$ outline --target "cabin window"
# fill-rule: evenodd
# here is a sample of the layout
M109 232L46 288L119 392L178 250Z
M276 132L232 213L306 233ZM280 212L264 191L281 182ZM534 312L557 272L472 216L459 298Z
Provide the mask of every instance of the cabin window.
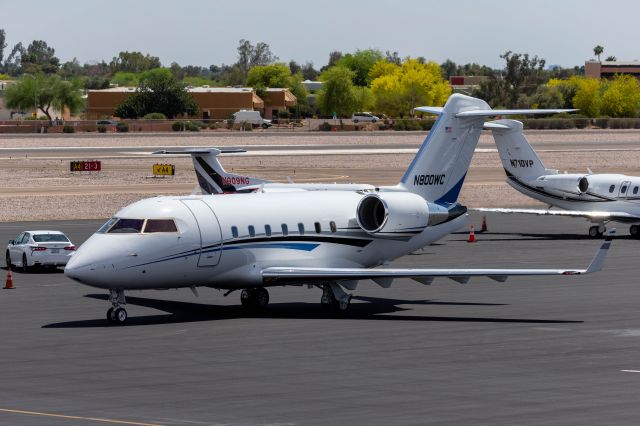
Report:
M108 233L141 233L143 225L145 221L144 219L125 219L121 218L109 229Z
M298 223L298 230L300 235L304 235L305 231L304 224L302 223Z
M175 222L171 219L148 219L143 232L147 233L174 232L178 232Z
M317 233L321 233L321 226L319 222L315 222L314 225L316 234Z
M232 234L233 238L238 238L238 228L236 226L232 226L231 229Z
M337 231L336 223L334 221L330 221L330 229L332 233L338 232Z
M635 195L639 193L638 192L639 187L637 186L635 186L633 190L633 194Z
M282 224L281 226L282 228L282 232L283 236L287 236L288 234L288 226L286 224Z
M265 224L265 235L269 237L273 234L272 233L271 226L267 224L266 226Z
M615 185L611 185L609 188L609 192L612 193L613 193L615 189Z
M621 190L620 190L622 194L625 194L627 190L627 186L625 185L624 184L621 188Z
M255 229L253 225L249 225L248 228L250 238L251 237L255 237Z

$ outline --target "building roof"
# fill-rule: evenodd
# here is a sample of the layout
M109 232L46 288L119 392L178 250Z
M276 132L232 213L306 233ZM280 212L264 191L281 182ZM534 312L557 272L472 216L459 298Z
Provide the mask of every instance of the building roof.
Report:
M215 87L205 86L193 87L189 86L186 91L193 93L239 93L254 92L254 89L250 87ZM113 87L105 89L89 90L91 92L113 92L117 93L126 92L135 92L136 87L128 87L120 86L118 87ZM266 91L274 92L289 91L286 88L267 88Z

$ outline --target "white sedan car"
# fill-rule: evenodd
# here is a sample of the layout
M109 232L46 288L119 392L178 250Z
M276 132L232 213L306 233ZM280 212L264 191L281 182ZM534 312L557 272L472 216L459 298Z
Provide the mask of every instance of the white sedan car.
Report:
M65 234L59 231L41 230L26 231L18 235L14 240L10 240L6 252L6 265L19 266L25 271L34 266L62 266L66 265L69 259L76 249L76 248Z

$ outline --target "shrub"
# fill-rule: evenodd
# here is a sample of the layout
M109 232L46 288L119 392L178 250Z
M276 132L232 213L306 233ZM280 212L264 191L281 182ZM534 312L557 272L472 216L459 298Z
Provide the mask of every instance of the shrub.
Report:
M155 112L147 114L142 118L146 119L155 120L163 120L167 118L163 113Z
M245 132L246 131L251 131L253 130L253 126L252 124L247 122L240 123Z
M97 127L97 131L100 133L106 133L107 131L107 127L104 125L98 125Z
M426 130L431 130L435 122L435 120L430 120L430 119L428 120L422 120L420 123L422 130L428 131Z
M75 128L72 126L68 125L64 125L63 128L63 133L75 133Z
M322 125L320 125L320 130L323 131L331 131L332 127L329 123L325 121L325 122L322 123Z
M184 123L182 122L176 121L178 122L174 122L171 127L173 131L184 131L185 129Z
M124 122L118 122L116 126L116 131L119 132L123 132L121 133L127 132L129 131L129 127L128 123Z
M636 118L610 118L607 123L609 128L614 129L632 129L640 127L640 120Z
M186 130L188 131L195 132L200 131L200 127L196 124L194 122L188 121L184 123L185 127Z
M587 117L581 114L576 114L571 116L574 122L575 127L579 129L583 129L587 127L590 123L590 119Z
M402 131L406 130L406 128L404 120L399 119L394 121L392 128L397 131Z

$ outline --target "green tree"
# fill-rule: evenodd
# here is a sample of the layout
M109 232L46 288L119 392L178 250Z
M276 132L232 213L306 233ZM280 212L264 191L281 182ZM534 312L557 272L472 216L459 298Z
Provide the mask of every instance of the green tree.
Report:
M371 88L376 100L376 110L392 116L404 116L413 113L414 108L423 105L443 105L451 93L451 89L448 83L442 79L441 71L439 65L433 61L422 63L415 59L406 59L401 66L394 65L394 71L381 76L372 81Z
M23 73L35 74L39 73L52 74L58 70L59 64L59 60L55 55L55 49L48 46L46 42L42 40L34 40L27 48L25 52L21 57L21 64Z
M4 29L0 29L0 66L1 68L3 62L4 56L4 50L7 46L6 41L6 34Z
M249 40L241 39L237 48L238 54L238 60L235 65L242 80L241 84L246 80L249 70L256 66L263 66L271 64L277 61L278 57L272 54L270 47L267 43L261 42L257 43L254 47Z
M290 67L283 63L276 63L271 65L259 66L255 66L249 71L246 83L249 86L255 88L258 93L267 88L287 88L301 101L307 98L308 93L305 87L302 83L302 77L300 73L292 75Z
M354 76L353 83L358 86L368 86L371 81L369 77L369 72L373 65L379 61L385 59L385 57L381 51L374 49L368 49L366 50L356 50L356 52L352 54L347 54L341 57L338 61L336 65L346 67L354 72Z
M7 107L25 111L35 107L43 112L51 122L51 107L61 112L66 108L72 113L79 111L83 104L82 98L78 83L62 80L58 75L49 75L40 74L36 75L26 75L20 79L17 83L9 87L5 93L5 100Z
M183 84L177 81L169 69L163 68L159 68L143 72L140 76L140 84L136 92L123 101L116 109L115 115L122 118L138 118L154 112L161 113L169 118L173 118L178 115L185 113L189 115L197 115L199 107L191 95L187 91Z
M573 84L576 88L574 97L573 98L573 107L579 109L581 113L590 117L597 117L600 113L602 102L601 93L601 87L600 80L592 78L573 77L569 80L569 84Z
M355 86L357 87L353 87L354 106L354 110L361 111L370 111L374 108L375 104L375 97L373 94L371 89L367 87Z
M600 45L596 45L593 49L594 55L596 55L598 59L599 62L601 54L604 52L604 47Z
M640 85L635 77L630 75L616 75L616 77L605 85L604 92L602 96L602 103L601 112L605 115L613 117L637 117L640 106Z
M138 86L140 77L138 73L120 71L115 73L111 79L111 83L123 87L127 87Z
M323 115L329 116L335 113L339 116L348 116L354 113L356 101L353 90L353 79L356 73L345 67L339 66L335 66L323 72L320 76L320 80L324 83L318 94L317 104Z
M137 73L161 67L161 64L159 58L148 54L145 55L140 52L135 52L121 51L118 56L113 58L109 65L112 73L122 72L128 72Z

